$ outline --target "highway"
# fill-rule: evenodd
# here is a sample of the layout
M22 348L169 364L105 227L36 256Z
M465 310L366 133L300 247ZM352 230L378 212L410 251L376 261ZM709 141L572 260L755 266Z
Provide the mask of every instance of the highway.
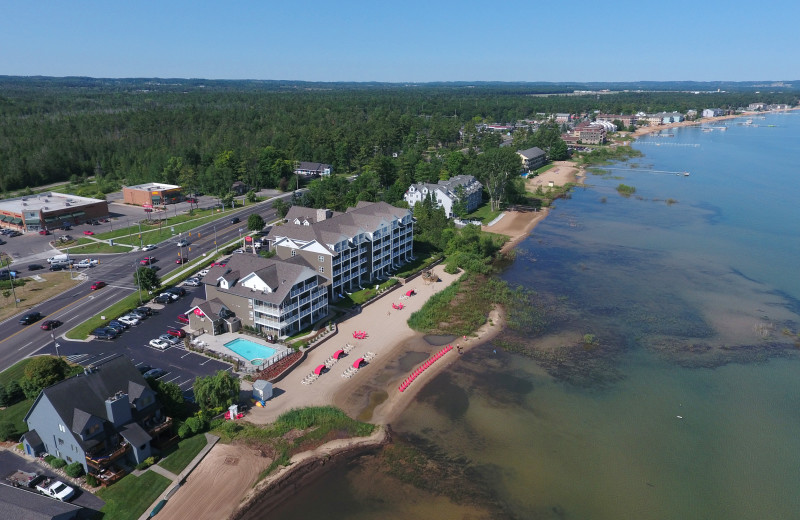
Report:
M148 252L135 252L113 255L103 255L99 266L81 270L89 277L86 281L30 310L17 314L0 324L0 371L29 356L41 353L56 353L51 333L40 329L41 321L26 326L19 324L19 318L28 312L39 311L44 319L58 319L64 324L55 331L55 338L60 346L59 353L73 360L91 359L102 351L114 352L117 345L125 344L125 348L133 348L127 337L136 336L136 344L146 344L148 340L165 332L149 323L166 320L171 324L177 314L185 312L192 297L205 297L202 288L197 288L185 297L164 309L172 317L161 320L151 319L124 333L118 339L108 342L80 342L67 340L59 336L73 327L135 291L133 275L141 259L150 255L158 259L159 275L162 280L181 266L175 263L180 248L191 262L199 255L206 255L210 262L215 251L215 235L218 246L247 234L247 217L256 211L267 223L277 219L271 200L226 215L213 223L205 224L194 230L158 244L155 250ZM89 289L92 281L104 280L108 285L96 291ZM190 241L189 247L179 248L176 244L181 237ZM159 354L166 354L170 351L185 351L180 348L170 348L167 352L155 351ZM27 272L27 264L15 265L20 271ZM285 200L292 196L288 193L278 197ZM230 221L237 216L241 221L235 224ZM98 350L98 344L105 345L105 349Z

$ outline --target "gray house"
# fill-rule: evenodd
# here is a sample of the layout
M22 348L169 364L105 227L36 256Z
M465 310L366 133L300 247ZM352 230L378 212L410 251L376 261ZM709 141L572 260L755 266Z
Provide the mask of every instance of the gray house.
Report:
M463 202L467 213L474 211L482 203L482 185L473 175L459 175L446 180L440 180L437 184L421 183L411 185L404 195L404 199L411 207L429 197L433 197L437 207L443 207L448 218L454 217L453 206L459 201Z
M121 472L116 463L140 463L152 454L152 440L169 430L172 421L165 416L153 390L128 358L120 354L90 368L86 368L83 373L46 388L41 391L25 418L29 430L22 438L24 452L33 456L47 453L65 460L69 463L80 462L87 473L98 474L104 479L109 475L114 476Z

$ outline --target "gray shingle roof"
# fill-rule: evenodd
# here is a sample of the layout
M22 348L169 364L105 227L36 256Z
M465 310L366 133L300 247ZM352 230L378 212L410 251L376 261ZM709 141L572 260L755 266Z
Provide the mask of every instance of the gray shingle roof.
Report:
M528 159L533 159L531 158L542 156L547 154L543 150L537 147L533 147L525 150L518 151L518 153Z
M69 513L76 515L82 508L78 506L63 502L21 489L0 483L0 518L6 519L43 520L51 520L56 517L61 518L70 518Z

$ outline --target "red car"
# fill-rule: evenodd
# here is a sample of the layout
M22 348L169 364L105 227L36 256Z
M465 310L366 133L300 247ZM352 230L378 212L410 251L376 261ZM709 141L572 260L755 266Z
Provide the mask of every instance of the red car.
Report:
M166 332L168 334L175 337L182 338L186 337L186 333L182 329L172 328L168 328Z
M85 235L90 235L88 236L94 235L94 232L89 230L85 230L83 233Z
M48 230L44 229L43 229L39 231L39 235L48 235L51 233Z
M45 320L39 327L43 330L50 330L54 329L58 327L62 324L62 322L58 320Z
M189 323L189 319L187 315L185 314L180 314L177 316L177 320L182 323L188 324Z
M146 265L151 264L157 261L158 260L154 257L146 257L140 261L141 266L142 265Z
M106 286L106 283L103 281L97 281L92 284L91 287L92 290L96 290Z
M178 257L175 262L177 264L184 264L188 262L188 258L182 257Z

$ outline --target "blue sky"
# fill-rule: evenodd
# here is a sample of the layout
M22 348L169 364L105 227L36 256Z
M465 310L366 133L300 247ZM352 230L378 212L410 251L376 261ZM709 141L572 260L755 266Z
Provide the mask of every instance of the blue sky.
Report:
M392 82L473 81L791 80L800 78L800 38L798 34L799 3L780 0L760 4L713 0L615 1L437 1L382 2L378 0L332 2L295 0L251 2L163 1L2 1L0 25L0 75L308 80L313 81L388 81Z

